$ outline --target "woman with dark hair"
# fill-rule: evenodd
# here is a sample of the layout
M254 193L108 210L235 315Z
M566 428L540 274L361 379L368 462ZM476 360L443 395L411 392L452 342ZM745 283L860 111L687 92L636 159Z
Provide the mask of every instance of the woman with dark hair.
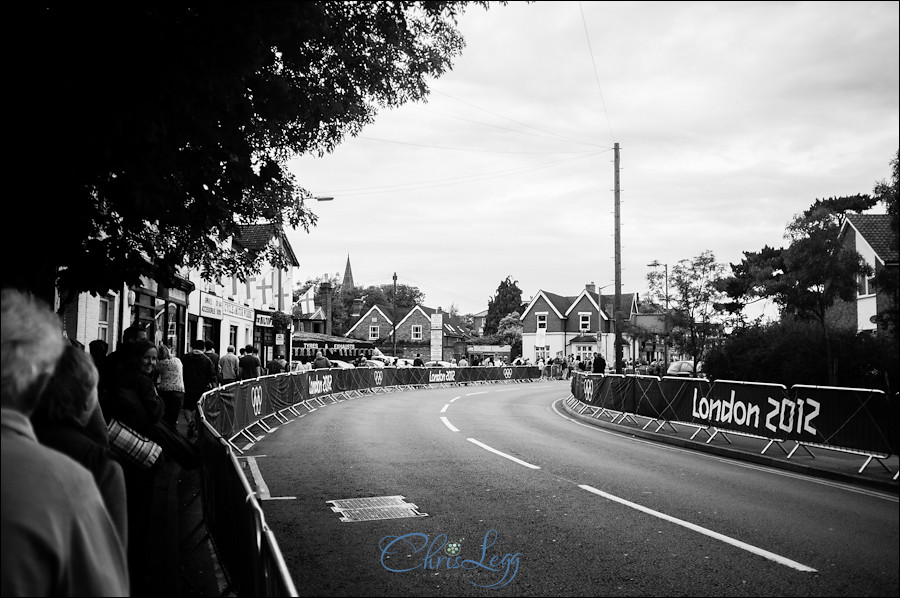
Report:
M164 414L164 403L157 393L154 377L157 361L157 348L151 341L138 340L132 343L120 345L120 350L124 352L120 370L112 372L108 388L101 401L102 410L107 422L115 419L138 433L150 438L155 437L155 424ZM147 586L150 572L147 568L148 532L150 528L156 476L164 464L164 456L160 454L153 466L147 470L126 461L121 461L127 492L127 512L129 537L128 556L132 588Z
M67 345L31 419L37 436L41 443L65 454L81 464L92 473L114 525L119 533L123 547L127 545L128 536L125 481L121 466L110 456L106 426L97 396L98 372L91 358L81 349Z

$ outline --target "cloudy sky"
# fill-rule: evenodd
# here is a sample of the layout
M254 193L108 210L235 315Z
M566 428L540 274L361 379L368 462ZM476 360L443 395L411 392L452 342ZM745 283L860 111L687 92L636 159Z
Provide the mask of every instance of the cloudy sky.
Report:
M418 287L426 296L425 305L469 313L482 311L507 275L518 282L526 301L540 290L575 296L589 281L614 293L614 142L620 145L622 291L644 293L650 261L673 264L710 249L721 263L735 262L764 245L783 246L786 223L818 198L871 192L875 181L890 178L890 162L900 145L899 23L897 2L762 3L720 2L684 3L542 2L470 7L459 23L467 45L451 71L432 83L428 102L381 112L374 124L324 158L302 157L292 163L302 185L318 196L334 196L334 201L312 203L320 222L308 233L298 230L288 236L300 260L299 280L343 272L348 254L357 286L397 282Z

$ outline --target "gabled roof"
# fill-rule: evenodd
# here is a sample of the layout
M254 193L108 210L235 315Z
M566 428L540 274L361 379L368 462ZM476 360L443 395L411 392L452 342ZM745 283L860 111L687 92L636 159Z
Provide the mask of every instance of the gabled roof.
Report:
M571 299L545 291L539 290L522 313L519 320L524 320L526 315L533 307L539 299L543 298L551 307L559 318L564 319L566 310L570 304Z
M352 324L345 334L345 336L349 335L357 326L361 322L367 319L369 315L376 311L380 313L387 323L393 325L393 321L390 315L391 312L389 307L381 305L373 305L363 314L356 320Z
M898 239L891 229L890 224L890 214L848 214L841 232L842 236L848 225L855 229L858 233L869 245L880 260L886 264L898 264Z
M320 320L325 320L325 315L323 310L321 307L317 306L313 313L301 313L298 319L303 321Z
M570 313L582 299L582 297L587 297L595 309L600 310L598 301L599 297L598 293L589 291L585 289L572 301L570 307L565 311L565 316L568 317Z
M257 254L264 250L274 237L278 236L285 250L287 262L294 267L299 267L299 262L286 236L278 226L272 223L239 225L238 231L233 240L233 244L237 245Z
M459 325L458 319L446 312L442 312L444 317L442 319L442 327L445 334L452 336L463 337L465 333ZM396 324L397 329L414 313L418 311L430 321L432 315L439 312L435 309L424 306L416 305L410 309L406 315Z
M524 321L526 315L531 311L538 299L543 298L554 310L560 319L566 319L582 297L588 297L592 304L604 318L609 319L614 307L615 295L603 295L584 289L577 297L567 297L541 290L537 293L519 318ZM621 293L622 310L629 315L636 310L638 293Z

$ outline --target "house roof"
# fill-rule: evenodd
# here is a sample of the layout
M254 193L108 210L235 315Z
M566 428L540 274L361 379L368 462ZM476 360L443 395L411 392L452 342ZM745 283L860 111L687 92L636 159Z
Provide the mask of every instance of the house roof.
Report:
M462 328L461 329L459 318L452 316L446 312L442 312L444 317L442 319L442 327L445 334L451 336L462 337L466 335ZM417 310L419 311L430 320L433 314L438 313L436 309L420 305L416 305L397 323L397 327L401 326L405 320L411 316Z
M615 300L615 295L600 295L599 293L586 290L581 291L577 296L569 297L559 295L546 291L540 290L521 314L520 319L524 320L526 315L533 307L539 298L544 298L546 302L550 304L560 318L565 318L583 296L587 296L590 300L600 311L603 316L609 319L612 312ZM621 299L623 310L630 317L631 313L636 310L638 293L621 293Z
M279 236L285 251L288 264L298 268L300 265L287 237L277 225L272 223L264 223L260 224L239 225L238 232L233 239L233 243L253 252L257 253L263 251L271 241L273 237Z
M880 259L885 263L898 263L898 239L891 229L890 224L890 214L848 214L845 226L849 224L862 236Z
M374 311L379 311L389 324L393 325L393 319L391 315L391 308L387 306L377 304L370 307L366 312L362 314L356 319L351 321L350 325L345 335L349 335L357 326L361 322L369 316Z

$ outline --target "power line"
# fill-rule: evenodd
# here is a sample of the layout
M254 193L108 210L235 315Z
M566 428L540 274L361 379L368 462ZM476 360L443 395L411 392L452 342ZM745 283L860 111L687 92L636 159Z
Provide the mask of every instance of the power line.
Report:
M466 148L433 145L376 138L360 136L359 139L388 143L445 150L472 152L514 154L579 154L596 153L596 150L564 151L521 151L493 150Z
M611 140L615 139L603 96L593 52L584 14L582 2L579 1L579 7L581 12L582 20L588 45L598 90L600 94L601 104L606 118L610 133Z

